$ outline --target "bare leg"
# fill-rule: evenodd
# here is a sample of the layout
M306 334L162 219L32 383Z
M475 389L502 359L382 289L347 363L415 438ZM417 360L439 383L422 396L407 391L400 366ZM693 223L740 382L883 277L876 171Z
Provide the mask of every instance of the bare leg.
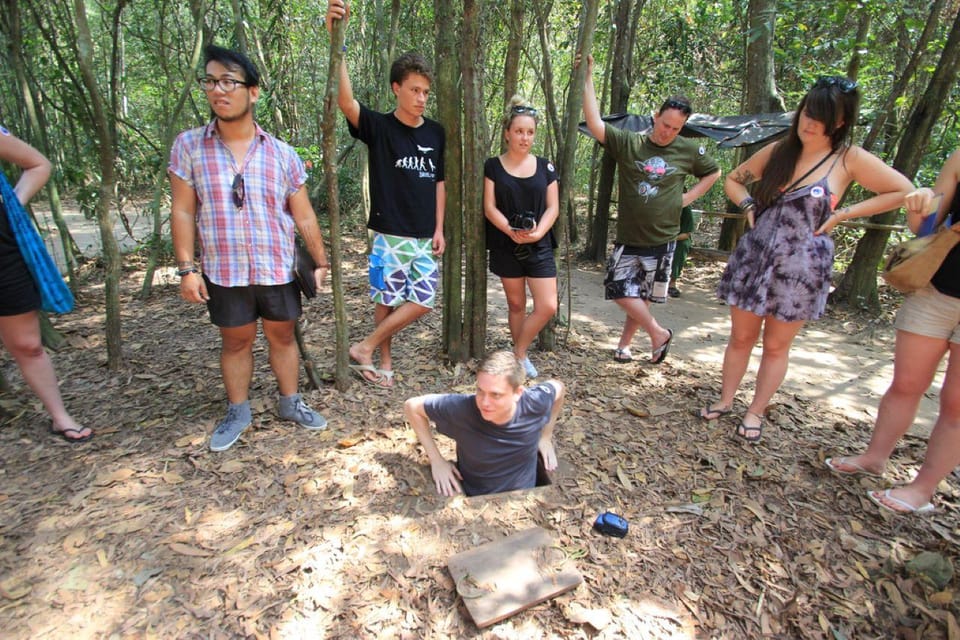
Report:
M742 422L744 428L739 434L749 438L755 438L761 427L761 419L771 399L781 384L787 372L790 347L798 331L802 328L804 321L784 322L767 315L764 319L762 354L758 372L754 397Z
M240 404L249 400L249 388L252 377L253 367L253 358L252 349L257 330L257 323L253 322L239 327L220 328L222 341L221 356L221 372L228 400L233 404Z
M521 320L517 332L513 333L513 327L511 326L514 344L514 352L518 359L526 358L528 348L541 330L557 312L557 278L527 278L526 283L530 290L533 301L533 309L530 315L525 315L525 297L521 280L521 291L524 307L519 315ZM503 286L508 296L508 306L510 295L507 291L506 278Z
M891 495L916 507L920 507L931 500L940 482L954 469L960 464L960 362L960 344L949 343L950 359L941 391L939 414L928 443L924 461L915 479L907 485L891 490Z
M727 346L725 350L722 371L721 396L719 401L709 406L709 413L700 417L708 417L715 410L728 410L732 408L735 396L747 368L753 348L759 338L764 319L760 316L732 305L730 309L731 319L731 331Z
M72 429L77 431L67 436L77 439L87 437L93 433L90 428L80 426L66 410L63 403L52 361L42 345L38 315L36 311L10 316L0 316L0 339L17 363L26 382L41 401L53 421L53 429L59 431Z
M835 460L834 465L842 471L851 472L857 471L857 465L873 473L881 474L896 444L913 423L921 398L932 383L940 360L949 347L951 351L950 371L953 365L952 353L958 345L948 345L946 340L928 337L900 330L896 335L893 380L880 402L874 428L868 448L864 453ZM945 379L941 393L941 415L934 428L936 430L943 416L944 403L951 399ZM928 452L934 439L932 433Z
M621 298L614 301L627 313L619 347L623 348L629 345L635 331L639 328L643 328L651 339L651 348L654 349L662 345L670 337L670 333L660 325L650 311L648 301L637 298ZM627 341L624 343L625 337Z
M390 363L390 338L407 326L430 311L430 308L411 302L407 302L391 311L387 311L382 320L378 322L373 332L360 342L351 346L349 350L350 357L362 364L372 364L373 352L377 347L381 347L381 363L385 369ZM375 320L383 311L379 308L384 305L378 305L375 314ZM369 380L375 380L371 376Z
M500 278L508 307L508 324L513 344L516 346L518 338L524 321L526 317L526 292L525 279L522 277L518 278ZM518 358L523 357L518 354Z
M297 393L299 378L299 352L295 337L295 326L296 320L282 321L272 321L264 319L262 322L264 334L269 344L269 361L277 381L279 393L283 396L289 396Z

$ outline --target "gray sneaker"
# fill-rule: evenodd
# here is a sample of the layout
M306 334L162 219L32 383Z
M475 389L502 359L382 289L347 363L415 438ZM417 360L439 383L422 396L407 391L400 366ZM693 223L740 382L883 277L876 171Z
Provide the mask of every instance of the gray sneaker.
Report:
M281 419L293 421L310 430L321 430L327 428L327 422L324 417L309 407L303 400L299 393L289 396L280 396L279 401L278 413Z
M228 404L227 415L217 426L210 439L210 450L216 452L226 450L232 446L252 421L249 401L239 404Z

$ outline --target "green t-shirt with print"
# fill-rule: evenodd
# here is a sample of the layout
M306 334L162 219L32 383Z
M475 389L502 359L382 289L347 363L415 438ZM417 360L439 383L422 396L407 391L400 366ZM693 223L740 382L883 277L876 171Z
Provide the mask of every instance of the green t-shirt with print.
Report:
M630 246L649 247L664 244L676 238L680 231L680 217L685 177L691 176L699 178L717 171L719 167L700 142L679 136L666 146L655 145L647 136L605 124L605 148L616 161L618 170L619 200L616 242Z

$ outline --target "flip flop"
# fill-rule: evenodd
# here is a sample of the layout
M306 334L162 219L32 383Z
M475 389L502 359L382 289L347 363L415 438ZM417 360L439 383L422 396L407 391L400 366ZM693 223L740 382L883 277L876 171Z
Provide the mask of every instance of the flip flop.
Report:
M671 329L667 329L669 334L667 340L653 351L651 362L653 364L660 364L665 360L668 354L670 345L674 334Z
M864 475L876 478L881 478L883 474L878 474L871 471L859 464L852 462L846 457L841 457L837 458L828 458L824 460L825 466L832 472L841 476L847 476ZM853 471L845 471L837 465L845 465L854 469Z
M393 370L377 369L377 373L381 376L380 380L377 382L377 386L384 388L392 388L393 386L394 373ZM386 382L388 384L383 384Z
M711 409L709 404L700 409L698 416L702 419L708 421L717 420L723 416L731 413L733 408L723 409ZM717 414L713 417L708 417L713 414Z
M90 435L79 437L68 437L68 433L80 434L88 427L82 427L78 429L69 428L60 430L55 429L52 425L49 429L51 434L56 436L72 444L76 444L86 442L92 439L95 434L92 429Z
M903 509L896 509L882 502L877 496L877 492L872 490L867 492L867 496L878 506L882 509L897 515L922 514L926 514L936 511L934 506L930 501L919 507L915 507L905 501L891 495L892 489L887 489L879 493L881 496L892 502Z
M629 347L624 348L618 348L615 350L613 358L615 362L622 363L627 363L633 360L631 351Z
M375 386L381 386L380 383L383 378L382 372L371 363L366 364L360 363L350 363L348 366L360 379L368 384ZM376 378L369 378L363 374L367 372L375 374Z
M735 431L735 435L741 438L748 443L755 444L761 440L763 428L763 417L751 412L746 412L745 415L749 414L759 418L760 422L758 425L754 426L747 425L741 420ZM750 431L756 431L757 433L751 437L746 434Z

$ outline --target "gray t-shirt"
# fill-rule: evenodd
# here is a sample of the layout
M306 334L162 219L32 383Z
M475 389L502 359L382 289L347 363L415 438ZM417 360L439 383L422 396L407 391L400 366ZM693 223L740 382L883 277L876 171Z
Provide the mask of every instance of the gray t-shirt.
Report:
M555 385L545 383L525 389L519 400L513 419L505 425L498 425L483 419L477 407L474 394L454 394L432 395L425 400L424 406L427 416L436 424L438 432L454 439L457 444L457 465L463 479L462 485L465 495L479 495L531 488L536 485L538 445L542 430L549 421L556 395Z

